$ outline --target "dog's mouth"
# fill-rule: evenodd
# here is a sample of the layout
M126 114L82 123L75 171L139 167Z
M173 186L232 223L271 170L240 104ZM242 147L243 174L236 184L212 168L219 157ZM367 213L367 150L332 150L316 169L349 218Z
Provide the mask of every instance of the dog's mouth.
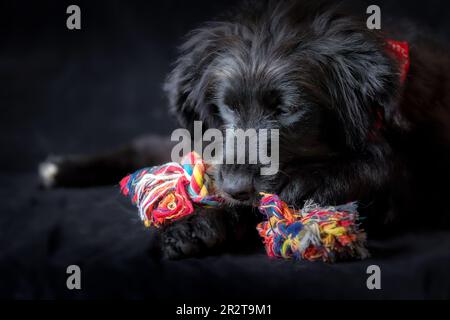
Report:
M231 207L258 207L263 193L268 194L279 194L288 184L290 179L289 175L279 172L278 174L270 176L257 176L252 172L237 171L241 173L224 174L224 172L220 170L220 167L215 166L211 168L215 183L215 191L218 196L223 199L224 204ZM250 180L250 183L244 183L244 187L240 188L235 186L242 186L242 179L245 181Z
M276 186L271 184L265 188L261 190L256 190L250 195L249 199L243 200L236 199L226 192L220 189L220 188L216 190L217 194L223 199L225 205L232 207L258 207L263 194L280 194L283 189L288 185L288 179L278 178L277 182L278 182Z

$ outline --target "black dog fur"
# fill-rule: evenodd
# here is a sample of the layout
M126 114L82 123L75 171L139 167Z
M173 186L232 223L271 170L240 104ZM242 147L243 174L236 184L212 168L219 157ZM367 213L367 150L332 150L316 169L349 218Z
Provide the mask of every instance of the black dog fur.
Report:
M447 51L428 37L408 34L398 40L408 40L411 47L411 67L406 81L401 83L397 61L387 53L385 42L391 33L368 30L363 20L326 5L287 0L247 2L231 13L205 25L189 34L174 68L165 85L170 107L183 127L191 129L195 120L203 121L204 128L276 128L280 130L280 173L270 176L259 176L257 165L223 165L218 167L216 181L230 207L224 209L203 209L197 214L169 226L161 233L162 249L165 256L173 258L210 253L236 241L247 241L247 235L253 236L258 215L252 208L260 191L277 193L290 204L301 206L309 197L322 204L337 204L359 199L362 214L368 217L369 235L379 233L385 235L401 226L407 228L426 226L422 215L433 215L432 227L447 227L450 215L445 203L449 194L450 126L450 61ZM153 148L163 145L159 139L152 138L138 141L114 153L99 156L50 159L43 165L43 173L50 164L58 168L53 175L43 177L46 184L52 186L80 186L115 182L123 175L145 165L152 165L169 160L170 144L166 142L157 153ZM230 180L237 185L243 185L248 198L236 200L224 187ZM378 130L375 125L378 114L382 114L382 126ZM246 183L237 183L244 178Z

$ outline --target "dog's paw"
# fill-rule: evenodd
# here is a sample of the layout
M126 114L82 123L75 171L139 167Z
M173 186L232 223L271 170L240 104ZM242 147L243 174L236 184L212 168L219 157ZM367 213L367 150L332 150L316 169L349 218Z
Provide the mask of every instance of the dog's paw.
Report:
M163 257L167 259L177 259L195 256L201 256L210 253L219 248L224 241L226 232L226 228L221 220L221 211L214 209L199 209L195 214L184 219L167 226L162 232L161 237L161 249Z
M200 255L199 254L201 251L201 246L195 234L189 230L189 228L186 223L180 222L168 228L162 233L161 240L161 246L162 256L167 259L179 259L184 257Z
M62 160L58 157L50 157L43 162L39 164L38 171L39 176L40 180L42 186L46 188L52 188L57 186L58 176L61 170L61 164Z

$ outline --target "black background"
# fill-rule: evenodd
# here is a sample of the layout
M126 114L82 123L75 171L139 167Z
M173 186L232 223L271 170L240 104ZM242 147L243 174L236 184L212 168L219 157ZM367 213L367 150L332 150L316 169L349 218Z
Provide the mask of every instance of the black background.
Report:
M161 87L167 73L176 56L176 47L187 32L201 23L216 16L238 0L144 1L3 1L2 5L0 65L1 92L0 143L1 147L0 170L29 170L36 167L36 163L50 153L63 154L67 153L90 152L124 143L137 135L150 132L170 132L177 125L168 115ZM382 11L382 24L401 23L407 18L425 28L430 28L431 33L448 37L450 28L450 4L446 1L376 1ZM66 7L75 2L82 10L82 30L71 31L66 28ZM365 16L365 2L353 1L361 14Z
M147 252L152 245L152 235L143 230L134 210L118 196L116 187L85 189L39 190L35 172L38 164L49 154L92 152L110 148L147 132L170 133L177 125L168 113L161 87L171 63L176 58L176 48L185 33L202 22L220 13L236 1L209 0L181 1L2 1L0 9L0 182L0 296L10 298L82 298L115 297L137 298L146 297L207 299L212 297L259 298L303 297L312 298L450 298L450 281L447 274L450 263L450 234L409 235L386 242L371 243L374 258L362 263L346 263L333 266L318 264L294 264L284 261L270 262L262 251L252 255L229 255L176 262L160 261ZM382 23L412 21L447 42L450 29L450 3L446 1L375 1L382 8ZM70 264L79 264L83 271L83 289L79 293L65 289L65 267ZM384 273L383 291L367 291L365 268L372 263L380 264ZM74 3L81 7L82 30L71 31L66 28L66 7Z

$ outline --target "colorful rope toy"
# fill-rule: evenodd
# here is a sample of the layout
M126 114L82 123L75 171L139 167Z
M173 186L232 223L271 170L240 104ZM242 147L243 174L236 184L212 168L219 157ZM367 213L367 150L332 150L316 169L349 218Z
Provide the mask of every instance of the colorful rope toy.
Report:
M339 206L321 207L310 200L306 202L304 208L300 210L293 210L284 202L280 200L278 196L264 193L260 203L259 210L267 216L267 221L261 222L257 227L259 234L263 239L268 256L312 261L319 260L330 262L352 258L359 258L364 259L370 255L365 247L366 235L359 227L358 220L357 203L353 202Z
M267 220L257 225L257 229L263 240L268 256L312 261L319 260L330 262L343 259L358 258L362 259L368 257L368 252L365 248L365 232L359 228L357 206L355 202L340 206L332 207L320 207L309 200L301 211L292 209L276 195L262 194L259 210L266 215ZM138 207L141 219L147 227L153 226L158 227L194 213L194 206L221 206L222 199L215 194L214 182L209 174L209 167L196 153L192 152L186 156L180 164L172 162L159 166L141 169L123 178L120 183L122 193L131 198L133 204Z
M193 204L209 206L218 206L221 200L219 197L214 196L214 188L212 181L207 173L209 167L196 153L192 152L187 155L180 164L173 162L164 165L141 169L132 174L127 176L121 180L120 185L122 194L129 196L134 204L138 207L141 219L147 227L153 226L158 227L164 224L191 214L194 212Z

